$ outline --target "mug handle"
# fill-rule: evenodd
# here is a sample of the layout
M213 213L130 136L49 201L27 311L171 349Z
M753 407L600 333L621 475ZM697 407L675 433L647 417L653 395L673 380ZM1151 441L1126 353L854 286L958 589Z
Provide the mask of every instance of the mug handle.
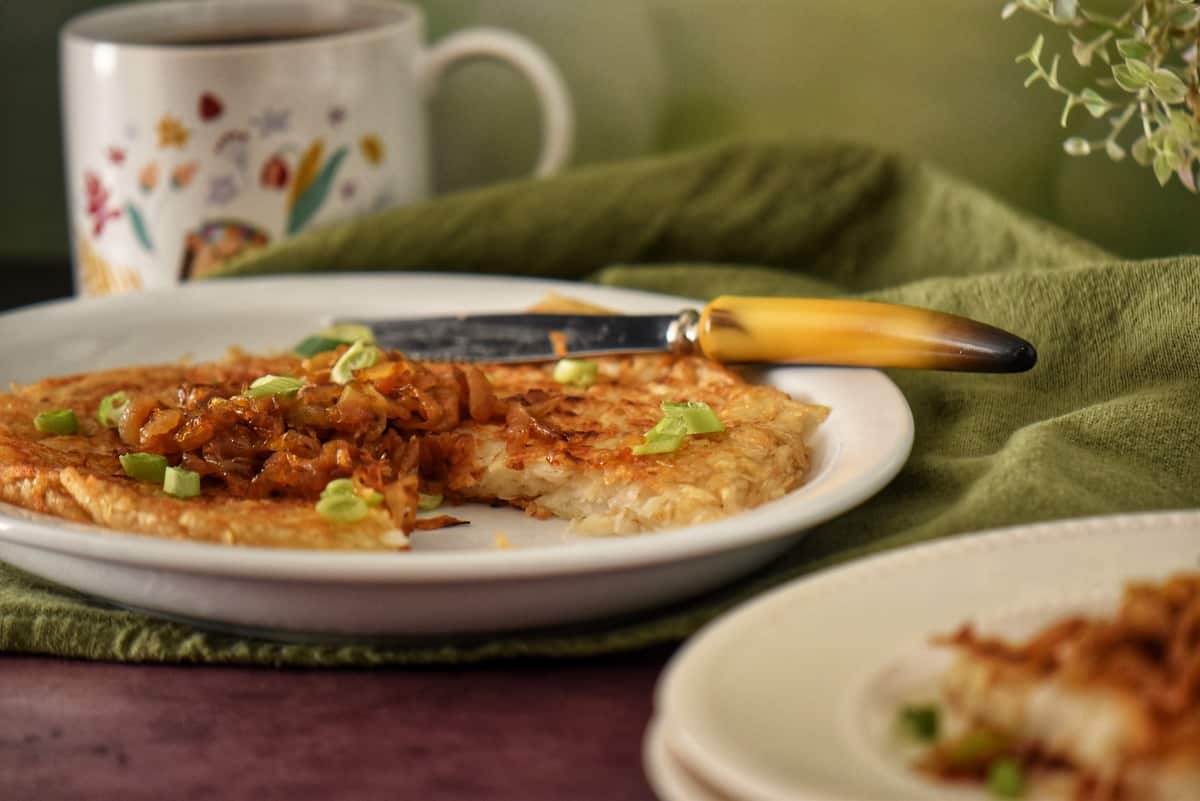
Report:
M454 33L441 40L426 51L417 71L417 85L423 97L428 98L433 94L445 72L457 62L481 58L488 58L504 62L522 74L532 85L538 97L541 111L543 133L541 151L534 170L534 176L543 177L559 171L569 159L574 137L574 114L565 83L558 69L543 51L524 37L499 29L481 27Z

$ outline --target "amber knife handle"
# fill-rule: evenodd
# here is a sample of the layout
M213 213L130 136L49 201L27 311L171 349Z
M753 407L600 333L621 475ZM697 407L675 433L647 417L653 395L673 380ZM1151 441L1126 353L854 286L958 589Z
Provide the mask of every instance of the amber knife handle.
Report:
M933 310L878 302L840 300L719 296L702 309L694 331L694 342L706 356L722 362L765 362L907 368L980 372L1019 372L1031 369L1037 361L1036 349L1028 342L1008 332L974 320Z

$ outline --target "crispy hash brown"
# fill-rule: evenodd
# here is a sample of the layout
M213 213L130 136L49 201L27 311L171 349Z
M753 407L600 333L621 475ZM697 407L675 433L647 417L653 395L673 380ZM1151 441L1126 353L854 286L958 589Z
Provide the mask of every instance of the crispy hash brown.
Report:
M1103 620L1070 615L1053 623L1022 644L978 636L969 625L940 642L957 650L957 659L942 683L948 708L977 731L979 726L996 734L995 742L1030 771L1070 771L1073 798L1083 801L1158 801L1200 798L1200 575L1178 575L1161 584L1135 583L1127 586L1117 615ZM939 775L959 778L983 767L954 758L960 746L950 741L933 750L924 767Z
M404 547L409 531L464 521L418 516L419 494L443 494L448 501L504 502L540 517L561 516L588 533L631 533L716 519L765 503L803 484L810 463L806 440L828 410L797 402L774 388L750 385L732 372L702 358L661 355L599 359L599 376L591 387L567 386L552 380L552 365L480 366L414 362L392 351L342 385L331 380L331 370L346 346L307 358L234 356L218 363L127 368L43 380L0 395L0 499L29 509L117 529L172 538L248 545L310 548L377 549ZM631 450L660 418L662 401L708 402L726 427L721 433L690 436L676 452L635 456ZM169 463L200 474L201 496L182 500L126 475L117 457L132 452L164 455ZM384 501L353 523L328 521L313 504L331 479L349 478L360 491L379 493ZM36 431L34 416L53 409L72 409L80 422L77 435L49 435ZM289 375L305 382L295 394L249 397L247 386L264 375ZM128 394L115 428L105 428L95 417L100 400L116 391Z

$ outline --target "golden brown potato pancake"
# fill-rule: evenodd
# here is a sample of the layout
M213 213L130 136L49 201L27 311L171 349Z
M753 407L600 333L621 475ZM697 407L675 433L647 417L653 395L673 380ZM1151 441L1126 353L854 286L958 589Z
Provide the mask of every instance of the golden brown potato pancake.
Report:
M417 491L442 494L450 501L502 502L536 515L569 518L583 532L599 534L640 532L718 519L775 499L803 484L809 465L808 438L827 410L797 402L775 388L751 385L731 371L701 358L664 355L600 358L597 382L589 387L564 386L551 379L552 365L490 365L482 368L413 363L394 352L343 387L330 382L330 366L344 349L310 358L235 356L217 363L136 367L47 379L0 395L0 499L36 511L119 530L170 538L243 545L333 549L394 549L405 542L396 532L413 528ZM705 401L725 424L722 433L689 436L674 453L635 456L631 450L662 415L661 401ZM204 476L201 496L182 500L124 474L117 455L137 451L155 452ZM326 481L349 476L359 485L381 492L388 500L354 523L330 522L313 505ZM307 383L296 398L249 400L242 394L251 381L266 374L302 376ZM71 408L81 423L77 435L39 434L32 422L38 412ZM102 397L120 391L131 397L117 430L101 426L95 416Z

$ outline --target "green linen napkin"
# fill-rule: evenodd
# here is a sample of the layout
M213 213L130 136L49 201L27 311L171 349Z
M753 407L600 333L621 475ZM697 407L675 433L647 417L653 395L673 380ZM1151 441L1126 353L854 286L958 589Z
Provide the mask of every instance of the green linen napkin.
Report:
M1200 346L1196 310L1200 305L1200 258L1126 261L1009 209L987 195L922 163L848 143L738 142L698 151L586 170L545 181L517 183L448 197L321 230L276 245L232 266L230 274L323 270L409 269L552 276L708 298L718 294L845 295L932 307L980 319L1023 335L1039 347L1040 364L1028 374L994 376L892 371L915 413L916 437L911 459L897 478L874 499L811 532L772 566L717 593L633 618L557 630L462 639L346 644L280 644L211 633L111 608L50 588L6 568L0 570L0 649L101 659L323 665L451 663L515 656L574 656L628 649L684 637L725 608L790 577L875 551L986 528L1063 517L1200 506Z

